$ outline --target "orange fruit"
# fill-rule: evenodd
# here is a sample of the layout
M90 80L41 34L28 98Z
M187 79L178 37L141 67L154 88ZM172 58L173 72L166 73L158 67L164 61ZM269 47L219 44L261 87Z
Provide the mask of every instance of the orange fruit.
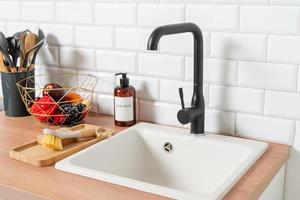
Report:
M78 104L82 102L83 100L83 99L80 94L74 92L70 92L66 94L64 98L64 101L70 103L74 104Z

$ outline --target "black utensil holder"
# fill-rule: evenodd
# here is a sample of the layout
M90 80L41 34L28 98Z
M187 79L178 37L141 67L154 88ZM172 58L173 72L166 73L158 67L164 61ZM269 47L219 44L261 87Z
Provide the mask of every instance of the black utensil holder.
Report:
M21 72L9 73L1 72L2 92L3 92L4 104L5 115L11 117L19 117L26 116L30 115L27 110L25 105L20 94L16 83L28 77L33 77L33 81L28 83L27 82L27 87L35 88L34 79L34 74L35 74L34 70L31 71ZM30 94L33 100L35 98L35 94L33 93L31 94Z

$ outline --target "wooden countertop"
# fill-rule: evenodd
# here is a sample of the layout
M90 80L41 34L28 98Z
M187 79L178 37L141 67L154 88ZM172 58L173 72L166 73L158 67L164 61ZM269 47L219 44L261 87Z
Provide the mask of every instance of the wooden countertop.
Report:
M8 154L9 150L16 146L29 142L35 139L38 134L40 134L43 127L31 117L13 118L5 117L3 112L0 112L0 185L7 186L42 196L48 199L69 200L79 199L94 200L104 199L117 200L147 200L166 200L167 198L117 185L112 184L56 170L53 166L41 168L17 161L9 158ZM289 152L289 147L285 145L270 143L270 147L267 151L256 163L239 181L224 198L224 200L253 200L257 199L267 186L272 179L287 160ZM108 127L120 131L122 128L114 126L112 117L103 115L87 116L86 123L94 124Z

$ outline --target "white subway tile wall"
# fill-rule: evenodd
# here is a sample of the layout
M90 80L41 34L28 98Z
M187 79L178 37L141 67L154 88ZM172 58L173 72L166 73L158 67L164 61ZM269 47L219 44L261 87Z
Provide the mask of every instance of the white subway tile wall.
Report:
M232 59L236 59L263 60L266 56L266 35L262 34L235 33L224 33L216 32L211 34L211 45L210 52L212 57L225 58Z
M300 75L298 75L298 82L297 89L299 93L300 91ZM299 74L300 65L298 67L298 72Z
M130 82L135 88L137 92L137 98L142 99L156 101L159 99L159 80L158 78L154 78L139 76L135 76L129 75Z
M300 57L298 53L300 50L300 37L298 33L298 36L280 35L271 35L270 34L268 44L269 42L268 51L268 60L277 62L288 63L292 63L299 64L300 62Z
M299 140L300 100L300 22L300 0L96 0L59 1L55 0L40 1L26 0L0 0L0 30L9 35L28 28L35 31L40 27L47 33L47 43L38 57L37 73L48 73L59 70L68 70L89 72L99 77L100 82L96 89L97 96L94 111L113 115L113 100L112 91L116 83L115 72L128 72L131 83L137 89L139 119L162 124L181 126L176 119L176 114L180 106L178 92L178 87L184 87L186 105L190 104L192 92L193 70L193 37L190 33L162 37L158 52L147 51L147 41L154 28L163 24L189 22L197 23L203 32L204 48L204 93L206 102L206 131L236 135L291 144L300 144ZM287 196L297 200L297 191L292 190ZM298 133L294 141L296 119Z
M113 28L109 27L95 27L85 26L75 27L75 42L76 46L81 47L86 47L105 48L111 48L113 45Z
M182 56L167 55L153 54L139 54L138 62L139 68L139 74L160 77L176 79L183 79L183 74L184 57Z
M151 101L141 100L139 105L140 109L140 120L152 122L160 124L171 125L175 125L180 126L180 124L177 119L177 112L180 108L180 106L179 105L156 102Z
M32 20L36 21L47 22L52 22L56 19L55 12L55 5L54 3L42 2L26 2L22 3L21 11L22 15L22 19L28 21L32 21Z
M193 55L193 37L191 33L185 33L181 34L178 34L165 36L163 40L161 40L161 52L162 52L166 54L171 53L169 54L174 54ZM205 32L203 32L203 38L204 48L203 52L204 56L208 56L209 54L209 33Z
M144 106L154 108L159 112L165 105L168 109L179 106L178 87L184 87L186 104L189 105L192 92L193 70L193 36L189 33L162 37L158 52L151 52L146 49L149 36L155 27L163 24L187 22L192 22L197 24L203 32L204 48L204 94L207 107L215 110L208 112L223 116L233 115L234 120L230 120L227 127L222 119L219 123L216 117L207 117L207 124L222 123L208 130L215 132L226 132L232 134L240 134L236 123L235 114L253 114L250 118L271 117L275 119L300 120L300 96L300 75L299 71L300 59L300 5L298 0L159 0L112 0L90 1L78 0L74 2L68 0L61 2L53 0L41 1L18 0L12 1L0 0L0 29L8 35L28 28L35 31L40 27L47 33L47 43L38 56L37 63L45 67L41 72L47 71L47 67L57 67L51 69L62 69L82 70L92 73L98 76L100 80L97 90L99 112L111 113L110 109L102 107L108 105L109 97L116 82L114 72L128 72L131 78L131 82L137 89L139 99L146 100L140 102L140 112L144 113ZM165 118L147 114L140 117L163 124ZM254 138L259 137L261 131L257 127L257 132L252 134ZM242 130L252 125L245 123ZM291 132L286 132L286 137L290 138ZM106 99L100 107L102 97ZM179 125L175 119L173 125ZM269 137L261 136L264 140ZM247 135L251 137L252 131Z
M115 37L115 41L116 49L131 50L136 50L145 51L148 39L152 31L152 29L148 29L128 28L116 28Z
M94 15L92 4L88 3L80 3L68 2L66 3L57 3L56 6L56 19L58 23L62 23L79 24L90 24L92 23L94 18L93 13Z
M111 95L113 94L114 86L115 85L114 78L114 74L109 73L97 72L93 72L95 73L90 73L96 76L101 84L97 84L96 89L95 89L97 93L99 93Z
M2 22L1 20L0 25L0 30L4 31L5 27L5 22Z
M179 104L180 102L180 98L178 98L178 88L183 88L184 94L184 101L186 106L190 106L193 93L193 83L191 82L183 81L165 80L161 80L160 85L160 100L163 102L175 103ZM208 85L204 84L203 88L203 92L205 100L207 101L208 99Z
M166 24L170 24L174 23L183 22L183 10L184 6L182 5L172 5L152 4L140 4L138 7L138 25L147 27L148 26L153 27Z
M272 0L270 1L274 4L279 4L283 5L287 4L294 5L300 5L300 2L297 0Z
M297 73L298 69L297 65L283 64L274 63L254 62L240 61L239 64L238 79L238 83L240 86L253 87L269 89L295 91L297 86Z
M109 115L113 115L114 113L114 107L113 109L114 101L113 96L109 95L98 95L98 112Z
M0 19L3 20L20 20L21 16L20 6L20 2L2 1L0 3L1 12L0 13ZM14 11L14 12L11 11L15 10Z
M215 85L213 87L211 84L209 94L210 94L209 99L209 106L212 108L224 110L255 113L262 113L263 105L263 99L264 91L250 88L235 87L231 87Z
M288 144L292 142L292 138L294 129L294 122L291 120L280 119L262 116L251 115L239 113L236 116L236 127L237 135L244 137L246 137L267 140L275 142L284 143Z
M59 66L59 59L58 61L59 56L58 51L58 47L54 46L44 46L40 51L37 57L36 63L39 65L44 65L48 66L57 67Z
M70 46L74 44L74 27L73 25L55 24L40 24L39 26L46 34L47 32L47 42L49 45L58 46L64 46L62 45Z
M136 5L134 4L96 4L95 7L95 22L96 24L107 25L135 25L136 19Z
M182 33L184 34L179 34L164 36L164 38L165 39L161 40L161 52L166 53L182 54L189 55L193 55L193 35L190 33ZM206 37L204 37L204 47L205 49L208 45L205 44L208 42L208 38ZM208 50L204 51L207 52L207 51Z
M229 60L217 59L209 58L205 58L204 61L204 82L211 83L229 85L235 85L237 80L237 61ZM193 57L186 57L185 60L185 79L191 81L193 80Z
M59 48L59 59L60 67L64 67L76 69L91 70L96 70L96 53L94 49L75 48L71 47L63 47Z
M36 32L38 28L38 24L37 23L25 22L19 22L11 21L7 21L6 24L5 32L7 35L11 35L18 31L23 30L30 29L32 31Z
M212 0L213 3L217 3L230 4L266 4L270 1L268 0Z
M235 135L235 113L233 112L228 112L216 110L208 109L206 109L205 116L205 131L215 133L223 133L231 135Z
M299 24L298 18L299 12L299 8L295 7L269 6L241 6L240 30L244 32L255 32L278 33L284 33L297 34L299 30Z
M136 67L136 61L137 53L133 52L123 52L107 50L100 50L98 51L97 52L97 59L98 69L101 71L121 72L135 73Z
M265 114L268 115L278 116L278 117L294 119L300 119L300 94L294 93L285 92L271 91L266 91L265 100Z
M221 30L222 31L235 31L237 27L238 13L238 6L233 6L213 5L187 5L186 8L186 21L191 21L199 25L200 28L205 31Z

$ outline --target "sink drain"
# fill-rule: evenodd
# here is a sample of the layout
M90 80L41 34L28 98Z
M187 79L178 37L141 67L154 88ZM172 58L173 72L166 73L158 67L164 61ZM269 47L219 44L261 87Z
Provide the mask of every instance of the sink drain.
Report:
M163 148L165 152L169 153L173 152L173 145L170 143L168 142L164 144Z

